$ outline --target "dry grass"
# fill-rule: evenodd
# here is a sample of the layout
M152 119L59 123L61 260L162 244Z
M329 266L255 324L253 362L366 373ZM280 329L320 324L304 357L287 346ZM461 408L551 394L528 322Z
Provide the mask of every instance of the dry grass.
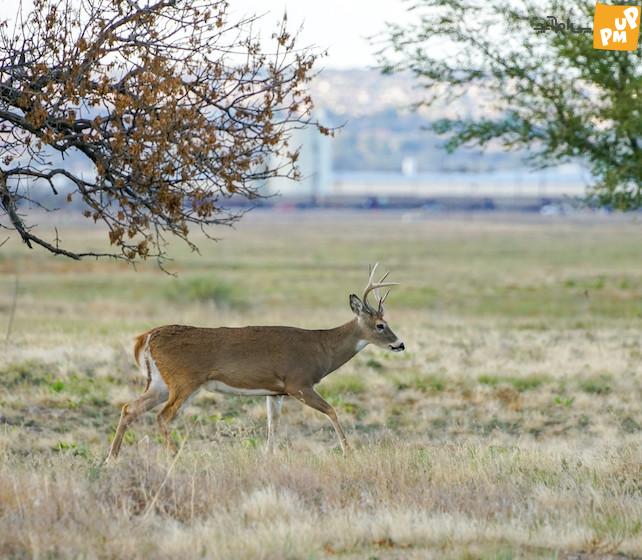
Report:
M416 216L343 217L318 215L276 218L256 215L220 245L206 246L203 258L177 252L177 281L145 266L137 273L112 263L75 263L26 255L15 243L4 246L0 255L0 312L10 310L14 271L20 272L20 293L13 333L0 365L0 557L165 558L616 558L642 556L642 345L642 252L636 225L624 221L527 223L479 220L415 220ZM404 285L390 300L390 322L410 350L399 356L369 348L319 386L337 409L356 449L346 460L337 453L334 434L324 418L292 401L285 404L281 447L274 457L263 456L265 417L263 400L202 395L186 409L173 435L185 445L174 466L159 444L152 414L128 432L121 460L109 469L99 466L118 418L118 406L142 390L143 379L132 373L131 337L143 328L171 321L206 325L278 323L328 328L350 318L345 297L364 283L364 263L380 259Z
M606 453L550 446L543 450L534 445L490 446L485 442L471 441L435 445L413 444L386 438L360 447L348 460L317 450L303 453L288 449L266 459L261 452L232 443L191 445L167 477L171 459L156 449L142 444L115 467L101 468L68 454L56 457L29 457L6 454L0 466L0 499L4 509L2 542L4 554L36 556L99 556L131 558L194 556L213 558L289 558L349 554L385 555L391 549L405 549L404 556L457 557L471 545L472 554L493 554L502 549L550 557L551 547L568 551L637 553L642 545L639 465L641 451L619 446Z

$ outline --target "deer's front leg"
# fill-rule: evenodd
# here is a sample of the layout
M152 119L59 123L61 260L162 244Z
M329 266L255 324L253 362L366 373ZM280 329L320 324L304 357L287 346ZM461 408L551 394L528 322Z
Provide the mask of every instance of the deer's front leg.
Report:
M143 395L134 401L123 406L120 420L108 455L104 463L112 461L118 456L122 442L123 437L128 426L133 423L136 419L162 402L168 397L165 391L149 388Z
M325 414L331 422L337 435L344 456L347 454L348 446L347 440L344 432L339 422L334 408L326 401L310 386L305 388L297 389L289 393L292 396L309 406Z
M273 452L276 442L276 435L280 418L283 399L283 395L277 396L267 396L266 399L267 413L268 431L266 448L266 452L270 453Z

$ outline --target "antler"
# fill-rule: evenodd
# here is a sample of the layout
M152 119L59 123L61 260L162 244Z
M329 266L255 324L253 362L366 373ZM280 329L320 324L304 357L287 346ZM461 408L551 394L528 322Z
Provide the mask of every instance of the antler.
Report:
M386 272L379 282L374 282L374 276L378 266L378 262L372 267L369 266L369 278L368 283L362 295L362 301L365 307L372 313L383 313L383 304L388 295L391 290L387 290L386 294L382 297L380 296L379 289L385 287L389 287L399 285L395 282L384 282L390 272ZM378 300L378 309L376 312L369 304L367 300L367 296L373 290Z

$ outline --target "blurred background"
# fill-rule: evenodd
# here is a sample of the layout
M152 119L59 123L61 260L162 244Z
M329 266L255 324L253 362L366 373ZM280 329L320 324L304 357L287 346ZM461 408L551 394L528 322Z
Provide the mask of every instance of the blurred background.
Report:
M411 208L434 212L461 210L540 212L544 214L562 214L576 211L576 201L584 195L592 175L576 161L535 170L525 161L530 154L528 149L507 151L498 144L487 146L485 150L463 147L449 154L445 149L445 138L428 129L438 120L451 117L480 119L491 114L484 109L484 92L473 86L457 100L415 110L427 92L409 71L384 76L377 54L386 44L388 24L411 25L419 22L419 13L409 10L412 3L358 0L353 2L300 3L269 0L259 3L243 0L230 3L229 19L259 16L252 24L252 33L268 45L281 18L286 14L288 28L299 33L298 46L326 53L316 64L316 76L308 86L315 105L313 118L336 130L332 137L321 134L313 127L294 130L289 146L300 147L300 181L278 178L267 181L259 190L266 198L251 205L285 209L318 207L367 209L372 208ZM65 161L69 167L81 172L85 163L73 156ZM7 10L30 6L28 1L8 0ZM55 198L46 190L43 203L52 202ZM231 205L247 205L247 200L235 199ZM437 48L447 57L449 49L443 44Z
M301 45L315 46L328 53L319 63L320 73L310 86L318 120L337 129L334 137L325 137L312 128L300 131L293 137L293 144L301 146L300 166L303 180L297 183L281 179L271 180L265 187L266 194L281 194L282 198L265 203L282 207L305 206L369 208L417 208L435 212L454 210L507 210L555 214L573 212L573 201L584 195L591 176L580 164L571 163L534 171L525 161L528 151L508 152L497 146L484 150L464 148L448 154L444 148L445 140L427 128L438 119L455 116L483 118L482 92L473 87L455 102L412 110L427 94L410 72L383 76L377 54L384 44L387 24L410 25L420 21L420 13L408 10L414 3L358 0L354 2L333 1L308 4L270 0L260 4L266 14L260 22L262 35L269 38L276 18L286 13L293 28L301 26ZM239 13L252 13L255 3L246 0L232 4ZM440 50L448 57L447 43L442 42Z

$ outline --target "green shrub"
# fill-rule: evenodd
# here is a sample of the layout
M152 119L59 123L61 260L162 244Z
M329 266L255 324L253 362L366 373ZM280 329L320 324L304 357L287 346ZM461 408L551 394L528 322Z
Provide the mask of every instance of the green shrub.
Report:
M165 292L166 299L181 303L205 303L210 302L220 307L231 308L241 308L246 306L246 302L238 290L233 284L207 276L197 276L188 278L172 280Z
M64 381L60 380L61 379L57 379L51 383L50 387L54 392L59 393L63 391L65 387Z

